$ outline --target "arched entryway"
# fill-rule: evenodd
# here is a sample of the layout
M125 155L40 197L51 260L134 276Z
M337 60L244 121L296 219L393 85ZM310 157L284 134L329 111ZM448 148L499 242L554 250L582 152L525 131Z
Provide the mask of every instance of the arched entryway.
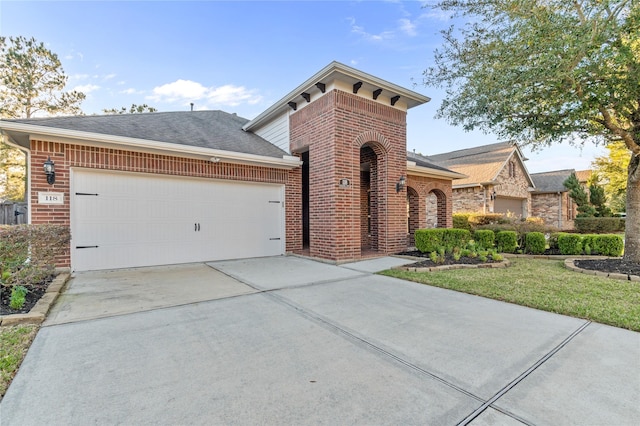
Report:
M437 189L433 189L427 194L426 201L426 227L431 228L446 227L447 220L446 201L446 195L441 191Z
M383 213L378 209L384 196L384 189L383 185L380 181L380 175L379 171L384 158L385 153L383 147L379 144L375 142L369 142L360 147L360 201L361 249L362 253L378 251L380 246L380 229L383 218Z

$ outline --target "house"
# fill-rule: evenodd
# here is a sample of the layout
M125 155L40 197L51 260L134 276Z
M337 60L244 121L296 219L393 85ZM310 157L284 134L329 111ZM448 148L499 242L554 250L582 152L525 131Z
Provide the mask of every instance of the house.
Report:
M410 109L430 101L428 97L333 61L250 121L222 111L195 111L118 115L38 118L0 121L0 130L6 142L25 151L28 158L28 220L32 224L52 223L70 226L72 238L68 252L59 256L59 265L81 271L300 253L336 262L354 261L370 254L394 254L413 244L412 231L428 225L452 226L452 181L465 176L427 159L408 158L406 150L406 115Z
M534 189L534 184L524 163L526 160L517 144L510 142L502 142L440 154L421 157L441 166L467 176L455 181L452 188L453 202L453 213L467 212L500 213L511 214L517 217L527 217L531 215L531 202L530 191Z
M574 228L574 220L577 214L577 206L569 196L569 190L564 186L564 182L572 173L576 173L579 181L586 188L591 174L591 170L576 171L572 169L561 170L530 174L535 184L535 190L531 193L532 205L532 215L538 217L542 218L546 226L552 226L562 230L569 230Z

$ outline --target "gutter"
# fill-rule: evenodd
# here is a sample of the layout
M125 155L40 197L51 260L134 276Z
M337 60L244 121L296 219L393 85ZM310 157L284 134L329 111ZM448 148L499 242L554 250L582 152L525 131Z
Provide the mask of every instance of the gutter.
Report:
M21 146L11 141L11 137L0 128L0 136L4 136L4 143L12 147L20 150L25 153L26 186L25 191L25 196L27 203L27 223L31 225L31 165L31 153L30 149Z
M446 171L438 169L421 166L417 166L416 162L407 161L407 174L410 174L428 177L438 178L453 179L451 180L459 179L463 179L469 176L463 174L451 171Z
M215 162L219 161L229 163L248 164L285 169L293 169L301 166L302 162L296 157L285 155L281 158L272 157L206 148L183 145L173 143L110 135L27 124L10 122L0 121L0 130L14 131L28 134L31 140L40 136L46 139L52 137L68 139L77 144L89 142L93 142L123 147L172 153L182 156L186 154L210 159Z

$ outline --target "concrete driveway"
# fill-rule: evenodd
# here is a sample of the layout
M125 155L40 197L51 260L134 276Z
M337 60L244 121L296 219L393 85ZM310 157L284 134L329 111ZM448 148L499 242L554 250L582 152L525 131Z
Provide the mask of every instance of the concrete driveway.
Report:
M18 374L0 405L0 425L133 424L352 424L515 425L519 424L636 425L640 414L640 334L585 321L372 274L404 260L387 258L336 266L295 257L276 257L168 267L76 274L36 338Z

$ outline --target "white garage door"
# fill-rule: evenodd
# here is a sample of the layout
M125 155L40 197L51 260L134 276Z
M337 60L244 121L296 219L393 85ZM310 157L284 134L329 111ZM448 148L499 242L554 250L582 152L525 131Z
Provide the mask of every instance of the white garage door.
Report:
M284 254L284 185L275 185L173 177L157 175L94 171L74 169L72 173L71 204L72 242L72 268L78 271L132 267L278 255Z

